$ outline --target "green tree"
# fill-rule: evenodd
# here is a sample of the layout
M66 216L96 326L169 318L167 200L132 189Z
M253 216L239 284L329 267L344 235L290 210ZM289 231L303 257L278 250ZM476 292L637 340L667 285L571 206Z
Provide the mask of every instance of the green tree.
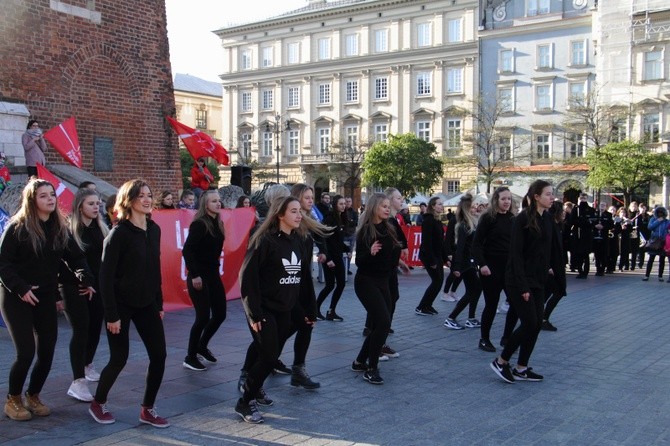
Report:
M664 176L670 175L670 153L657 153L642 144L628 141L607 144L598 150L589 150L586 155L586 161L590 168L586 183L595 188L618 188L624 193L625 207L630 203L633 193L638 189L651 183L661 184Z
M430 190L442 177L444 161L435 157L437 150L435 145L419 138L413 132L400 135L389 135L389 142L376 142L367 152L363 161L363 182L366 186L381 187L396 187L403 196L411 197L420 192Z

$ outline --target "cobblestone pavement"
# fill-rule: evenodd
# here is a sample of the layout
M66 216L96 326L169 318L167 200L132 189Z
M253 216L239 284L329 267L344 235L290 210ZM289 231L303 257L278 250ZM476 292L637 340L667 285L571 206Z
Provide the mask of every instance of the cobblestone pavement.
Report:
M273 376L266 382L266 389L276 404L264 411L265 424L247 425L232 410L239 395L235 385L250 337L239 300L229 302L228 318L209 347L220 360L205 372L193 372L182 367L193 311L189 309L167 314L165 320L168 348L167 368L157 403L159 413L169 418L171 428L159 429L137 423L147 361L143 345L132 331L129 363L110 393L109 406L118 422L105 426L95 423L87 413L87 405L65 396L71 379L67 347L71 331L63 317L54 365L41 398L54 410L50 417L15 423L4 416L0 421L0 441L8 444L175 445L239 444L250 445L342 445L361 444L384 445L559 445L670 445L670 345L665 325L670 318L670 284L654 280L642 283L640 274L629 272L577 281L569 274L569 295L560 302L552 319L558 332L542 332L531 361L536 371L545 375L543 383L516 382L513 386L500 381L488 367L494 355L478 350L479 329L450 331L441 324L454 304L436 301L437 316L419 317L412 312L429 281L426 272L417 267L410 276L401 277L401 296L388 343L402 356L379 364L384 386L371 386L349 368L361 344L364 313L349 281L338 309L345 322L318 322L308 356L308 372L323 385L316 392L291 387L287 376ZM0 327L0 388L6 391L8 370L15 353L6 329ZM100 370L109 356L104 336L95 363ZM495 344L501 334L505 315L498 315L491 334ZM289 365L292 361L291 341L281 359Z

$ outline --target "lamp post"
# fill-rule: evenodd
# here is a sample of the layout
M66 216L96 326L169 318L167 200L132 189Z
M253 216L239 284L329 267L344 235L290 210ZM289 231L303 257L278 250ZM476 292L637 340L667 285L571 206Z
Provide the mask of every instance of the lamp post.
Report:
M280 182L280 136L283 131L280 126L281 122L281 116L282 115L278 114L274 117L275 121L274 129L271 129L269 122L266 122L266 126L265 129L268 133L272 132L275 136L276 148L276 174L277 184L281 183ZM290 120L287 120L285 129L286 131L290 130Z

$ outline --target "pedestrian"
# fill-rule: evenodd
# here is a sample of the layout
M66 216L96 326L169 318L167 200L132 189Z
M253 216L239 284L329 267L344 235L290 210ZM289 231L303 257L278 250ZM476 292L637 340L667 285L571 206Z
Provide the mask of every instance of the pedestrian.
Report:
M440 216L444 211L442 200L438 197L432 197L428 202L426 210L424 214L421 230L422 237L419 254L419 258L428 273L431 280L415 310L416 315L434 315L439 313L433 306L434 301L441 289L442 283L444 279L444 264L448 261L444 236L445 232L445 226L440 220Z
M216 363L217 359L208 348L208 344L226 318L227 303L225 290L222 283L220 270L223 244L225 239L224 225L220 216L221 202L218 190L208 190L201 195L198 209L189 228L189 232L182 251L187 271L187 289L195 311L195 320L190 331L187 355L183 362L183 367L197 371L206 371L205 365L200 361L200 357L210 363Z
M571 211L569 225L571 230L572 240L572 249L571 253L578 273L576 279L586 279L590 270L590 253L593 249L593 228L591 222L595 216L595 210L587 203L588 195L585 193L581 193L578 200L578 205Z
M10 419L20 421L29 420L34 416L48 416L52 411L40 400L40 395L51 368L56 343L58 327L57 314L57 281L60 262L64 260L80 281L88 298L95 291L91 286L92 280L85 264L84 256L73 239L68 236L67 223L58 208L55 189L51 183L40 179L32 179L23 189L20 207L5 229L0 242L0 310L16 351L16 358L11 365L8 382L8 391L4 412ZM22 390L36 353L37 356L23 401Z
M66 394L80 401L90 402L94 399L88 387L87 381L97 382L100 376L92 364L99 343L104 311L101 297L99 293L91 295L84 294L79 279L61 263L59 278L59 292L64 304L64 312L72 327L72 335L69 346L70 362L73 374L73 381ZM104 239L109 232L100 212L100 199L95 189L83 188L77 192L73 203L69 226L72 237L85 255L87 263L93 277L93 289L99 290L98 280Z
M170 209L168 210L176 209L174 202L174 197L171 191L167 190L163 190L156 201L155 205L155 209L160 210L165 210Z
M41 129L37 120L29 120L26 131L22 136L22 145L24 149L26 166L29 179L30 178L37 177L37 169L36 164L45 165L45 157L44 153L47 148L42 129Z
M156 412L154 405L162 380L165 368L166 348L163 320L163 298L161 290L160 247L161 228L151 219L152 195L147 183L139 179L125 182L118 191L115 208L119 221L104 241L99 280L103 302L110 355L109 361L102 371L96 392L88 412L99 424L112 424L116 420L106 407L108 394L125 365L129 354L129 330L132 321L148 353L149 361L145 390L139 417L140 422L160 428L169 427L168 421Z
M653 211L648 224L648 229L650 232L650 238L645 246L649 256L646 267L645 277L641 280L648 281L656 256L659 256L658 280L663 282L663 276L665 265L665 256L664 246L666 237L670 223L667 210L663 206L658 206ZM670 278L667 280L670 282Z
M604 276L606 270L609 257L608 249L609 245L608 235L614 224L612 215L607 210L607 203L601 202L592 221L593 231L593 249L595 260L596 272L595 276ZM564 214L562 210L559 214ZM551 214L556 215L555 211ZM556 224L564 224L561 222Z
M456 295L456 291L461 283L463 278L454 276L452 265L453 255L456 248L456 244L455 240L456 234L456 230L455 230L457 222L455 213L451 212L447 212L447 227L445 237L445 245L448 258L447 265L449 268L449 273L446 278L443 291L444 293L440 300L447 302L456 302L461 299Z
M186 189L182 192L179 203L177 205L177 209L187 209L192 210L196 209L196 197L193 191L189 189Z
M249 371L243 387L243 396L236 402L235 411L245 422L258 423L263 421L262 414L258 411L256 398L265 381L275 366L280 354L283 343L291 331L293 307L301 305L300 298L305 295L302 288L312 287L310 254L306 249L303 240L307 235L301 227L301 220L304 218L299 201L294 197L287 197L273 202L265 220L251 238L246 256L240 272L242 300L250 329L259 350L256 361Z
M567 295L567 290L565 266L563 249L564 249L562 236L565 219L564 209L562 205L559 201L554 201L549 210L552 219L554 234L552 241L552 260L551 262L553 274L550 274L545 285L545 302L541 330L550 331L557 331L557 329L550 321L551 314L561 299ZM600 216L602 220L600 230L606 233L608 225L607 220L608 216L604 214ZM608 218L611 220L611 213Z
M490 333L497 309L501 294L505 289L505 271L509 252L512 224L514 217L512 192L505 186L496 189L491 196L489 209L479 219L472 246L472 255L476 263L480 265L479 274L483 292L485 304L481 318L481 335L478 346L482 350L489 352L497 351L490 340Z
M507 341L501 354L491 362L490 367L501 379L508 383L513 383L517 380L532 381L542 381L543 377L532 370L528 365L540 330L544 308L544 287L548 277L552 272L550 263L551 259L552 241L554 233L550 214L547 212L554 200L553 189L550 183L543 180L535 180L530 186L524 199L526 207L513 221L510 249L505 278L508 298L520 321L520 326L516 328ZM509 362L518 348L520 349L516 367L511 368Z
M346 260L347 268L347 275L352 275L353 274L350 268L351 264L351 255L355 249L355 242L356 236L355 234L358 223L359 215L355 208L353 208L353 201L351 197L345 197L347 220L347 225L345 229L345 242L349 247L349 254Z

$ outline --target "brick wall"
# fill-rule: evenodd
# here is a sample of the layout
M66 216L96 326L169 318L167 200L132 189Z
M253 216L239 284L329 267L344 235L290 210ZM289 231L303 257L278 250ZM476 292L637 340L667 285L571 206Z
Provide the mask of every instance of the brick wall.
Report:
M127 179L141 177L149 181L154 189L178 189L180 185L179 161L177 139L163 116L174 114L174 100L164 0L94 0L3 0L0 22L0 100L24 103L32 115L45 130L75 115L85 169L119 187ZM114 149L113 172L95 172L93 143L96 137L112 139ZM46 163L64 163L63 158L49 150Z

